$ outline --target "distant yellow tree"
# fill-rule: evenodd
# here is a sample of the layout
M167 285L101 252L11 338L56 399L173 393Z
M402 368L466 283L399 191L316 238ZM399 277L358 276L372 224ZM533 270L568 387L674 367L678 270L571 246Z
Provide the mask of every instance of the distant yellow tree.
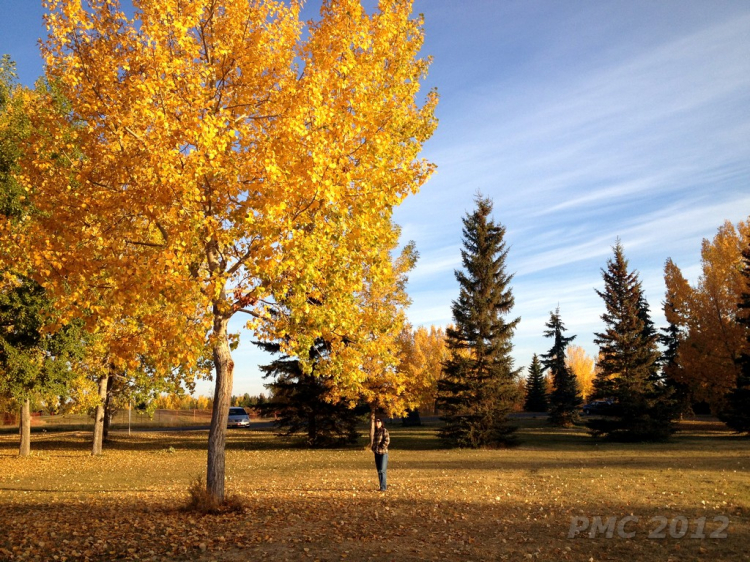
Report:
M577 379L584 400L587 400L593 388L593 381L596 375L595 363L593 358L587 355L585 351L582 347L574 345L569 345L566 350L566 364Z
M212 406L212 402L211 398L201 395L196 399L195 404L195 408L203 410L210 409Z
M423 326L416 329L409 327L400 335L401 353L399 368L409 380L419 381L417 402L419 410L427 412L434 412L437 395L437 385L442 373L443 362L448 359L448 352L445 340L445 330L431 325L429 329Z
M407 329L405 309L411 303L406 291L407 274L414 267L418 255L412 242L405 247L386 275L382 269L377 276L372 268L367 270L365 289L357 297L356 301L361 310L361 323L351 325L347 343L341 353L346 352L350 346L360 347L362 360L357 377L349 377L350 385L341 385L341 379L336 379L329 397L333 400L347 399L351 402L360 401L370 405L370 435L372 440L375 427L375 418L378 412L391 416L402 416L409 410L417 407L425 385L420 373L410 373L400 368L404 349L401 343L402 338ZM397 239L398 229L393 226L391 242L381 248L384 261L389 261Z
M390 364L390 341L363 337L363 325L375 312L359 303L364 293L387 284L394 264L381 248L393 248L392 209L424 183L434 167L417 156L435 127L433 93L421 108L415 101L429 61L418 58L423 36L421 20L411 18L412 0L382 0L375 14L368 16L358 0L324 0L319 20L306 28L299 18L300 3L269 0L137 0L132 17L123 13L117 0L45 0L49 36L43 47L46 77L53 89L40 89L26 106L32 130L21 159L21 182L39 214L35 221L12 239L18 255L30 255L38 280L67 303L70 316L86 312L95 324L105 325L132 316L142 307L161 300L203 323L189 331L182 329L176 315L154 313L143 318L143 342L172 352L164 361L188 362L196 358L195 334L209 339L216 371L214 407L209 438L207 490L217 502L224 498L226 417L231 397L234 367L226 324L237 311L251 315L248 325L260 339L281 341L286 353L304 358L316 338L325 339L335 352L315 371L331 377L346 397L360 389L368 373L384 373L379 364Z
M687 385L695 401L707 401L715 412L721 411L726 394L735 387L739 368L737 360L747 347L743 325L737 322L737 306L740 301L744 286L741 266L743 243L750 235L750 220L734 225L728 221L719 228L713 240L703 239L701 254L702 271L696 286L691 286L684 277L680 269L670 258L665 264L665 280L669 305L665 310L666 319L678 328L681 340L676 352L676 368L671 371L676 380Z

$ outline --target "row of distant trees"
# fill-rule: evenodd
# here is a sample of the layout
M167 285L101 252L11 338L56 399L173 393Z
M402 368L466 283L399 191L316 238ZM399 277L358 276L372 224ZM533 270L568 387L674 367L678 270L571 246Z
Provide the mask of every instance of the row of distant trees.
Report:
M628 272L621 245L615 248L615 257L604 274L607 293L600 293L608 304L608 312L602 318L609 323L614 319L611 303L617 291L627 287L633 296L629 324L641 328L640 347L627 348L635 357L644 362L654 391L663 390L660 400L650 397L664 411L663 416L670 418L683 413L714 413L736 430L746 432L750 427L744 417L747 381L745 373L748 349L748 249L750 242L750 224L741 222L735 226L728 222L721 226L712 241L704 240L702 251L702 273L695 286L691 286L671 259L665 264L665 281L667 290L663 306L668 325L656 331L648 313L648 306L639 285L636 273ZM574 416L580 398L571 392L570 399L561 400L555 380L549 381L544 370L580 384L585 377L570 377L561 367L555 368L535 357L530 366L525 408L531 411L546 411L551 408L553 421L560 407ZM604 361L612 348L605 345L625 332L624 326L596 336L601 350L592 397L613 400L611 382L621 376L623 366ZM558 322L558 311L552 315L551 325ZM609 407L610 413L616 413L619 407L613 404ZM659 427L668 427L663 418L659 420ZM602 421L592 421L589 425L600 426ZM598 410L607 412L608 406L604 405ZM569 360L567 367L576 374Z
M572 343L576 336L568 334L559 308L551 312L544 335L552 341L548 352L534 356L525 379L511 361L512 335L518 319L506 320L513 306L511 276L505 272L505 229L491 218L492 201L478 197L476 210L464 219L463 270L456 272L461 292L453 305L454 324L446 330L407 327L399 339L399 370L419 388L418 408L425 412L439 411L446 423L440 434L448 444L471 447L514 443L514 428L507 415L523 406L527 411L548 412L550 423L565 427L580 422L579 414L584 400L600 400L599 416L586 421L593 435L624 440L665 440L674 430L673 421L682 414L708 408L740 432L750 429L742 419L747 388L747 342L748 246L750 239L747 223L723 225L713 242L703 242L703 274L694 288L686 284L670 259L666 266L667 295L663 304L669 325L657 330L637 271L631 270L619 239L602 273L603 329L594 336L600 352L596 361ZM306 432L310 445L336 444L352 440L357 411L356 403L330 403L324 381L302 371L296 358L283 357L264 368L273 397L268 406L284 413L277 423L289 433ZM263 346L267 351L278 352L273 346Z
M723 225L712 242L703 241L702 274L696 286L690 286L671 259L665 265L666 296L663 305L669 326L656 330L638 272L630 269L619 239L613 249L615 253L602 271L604 289L596 291L604 303L603 330L594 335L600 352L595 369L593 360L571 344L575 337L567 334L559 308L551 312L545 335L553 343L547 353L533 357L526 383L525 410L547 412L553 425L568 426L578 421L583 398L602 400L601 416L586 422L594 435L627 440L664 440L674 431L673 420L683 413L705 406L739 432L750 430L747 420L748 372L748 302L750 291L750 222ZM513 330L520 319L507 319L514 304L510 283L512 276L505 272L505 228L491 219L492 201L478 198L476 210L464 219L463 271L456 271L461 293L453 305L454 326L447 330L448 357L438 387L438 402L447 424L441 435L454 444L471 447L514 443L513 428L506 417L518 401L518 369L514 368L511 356Z

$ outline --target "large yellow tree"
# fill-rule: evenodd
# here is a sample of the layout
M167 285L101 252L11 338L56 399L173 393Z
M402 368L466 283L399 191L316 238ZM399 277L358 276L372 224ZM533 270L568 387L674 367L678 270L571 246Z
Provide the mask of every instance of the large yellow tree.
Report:
M713 240L704 239L701 248L702 270L696 285L692 286L685 278L680 269L670 258L665 264L665 282L667 289L665 315L668 322L677 328L680 338L672 374L678 382L687 385L695 401L707 401L716 413L722 409L726 394L734 388L739 370L737 360L747 347L744 328L737 320L737 307L744 289L741 262L744 243L750 236L750 221L740 222L735 226L727 220L718 230Z
M124 14L116 0L47 0L48 39L43 46L46 77L55 92L41 91L27 106L33 129L23 160L22 182L41 216L14 241L33 256L35 272L47 288L66 298L72 315L83 310L102 325L132 316L148 302L167 301L171 313L144 318L144 340L171 350L180 363L195 357L196 344L172 312L203 319L202 335L209 337L216 372L214 410L209 439L207 488L213 499L223 500L225 421L231 397L233 368L226 323L236 312L248 313L256 337L282 341L285 352L304 358L317 337L333 344L326 371L347 396L365 381L362 365L387 352L376 340L356 339L368 307L359 305L368 289L393 277L393 259L381 249L393 247L392 209L427 180L433 166L417 158L422 144L434 130L435 93L421 107L415 101L429 61L417 58L422 44L421 20L411 18L411 0L382 0L372 16L356 0L324 0L319 20L307 26L299 19L300 3L268 0L135 0L133 15Z

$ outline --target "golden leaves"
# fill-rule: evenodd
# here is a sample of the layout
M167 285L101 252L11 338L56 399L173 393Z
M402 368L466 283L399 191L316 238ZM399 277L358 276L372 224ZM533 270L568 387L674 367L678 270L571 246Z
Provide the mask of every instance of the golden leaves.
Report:
M572 372L576 378L584 400L586 400L593 389L593 381L596 375L595 362L593 358L587 355L585 351L582 347L574 345L569 345L566 350L565 364Z
M422 41L422 23L410 17L410 1L384 2L380 11L368 16L357 0L324 1L320 18L303 38L298 2L226 0L219 9L209 1L141 0L128 18L117 1L96 2L85 11L77 0L46 1L49 36L43 48L50 88L40 88L26 106L33 130L23 158L21 180L41 215L24 233L23 244L41 281L60 296L71 311L87 314L126 362L147 348L188 361L186 348L198 350L214 314L231 315L234 311L252 309L257 338L284 339L286 350L305 356L312 340L325 337L335 351L327 368L346 396L353 397L368 380L400 397L406 387L395 371L395 340L403 322L405 269L390 257L399 237L391 222L393 207L424 183L434 167L417 159L421 146L434 130L434 93L419 108L416 97L429 61L417 59ZM129 330L142 334L140 342Z
M704 239L701 248L702 273L695 287L689 284L676 264L670 258L665 265L665 282L667 289L665 312L668 321L678 327L682 333L676 359L678 368L670 372L679 382L687 384L695 400L707 400L715 411L722 407L725 394L735 386L738 366L736 360L747 346L743 327L736 322L737 307L744 289L744 281L740 271L741 253L750 235L750 221L739 222L736 226L727 221L718 230L713 240Z

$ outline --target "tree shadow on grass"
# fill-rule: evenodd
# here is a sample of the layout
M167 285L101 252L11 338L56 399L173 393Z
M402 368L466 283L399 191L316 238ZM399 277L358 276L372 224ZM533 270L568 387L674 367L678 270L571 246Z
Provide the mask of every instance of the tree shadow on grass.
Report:
M568 457L564 458L548 458L541 460L536 456L520 455L498 455L481 459L473 458L468 454L464 455L458 454L451 458L443 458L432 460L413 460L397 461L399 469L410 470L431 470L458 471L465 470L495 472L499 474L512 471L551 472L574 469L623 469L643 471L657 470L662 471L673 470L718 471L736 468L732 466L724 456L705 457L705 454L681 455L677 460L671 456L644 456L642 452L634 451L633 456L617 454L583 458ZM739 465L741 470L746 470L748 466Z
M637 455L652 452L666 453L677 450L682 453L744 449L750 450L750 438L729 431L719 421L701 425L680 424L683 430L664 443L615 443L591 437L585 427L555 428L548 425L543 418L514 420L519 428L517 434L521 442L519 448L497 449L497 455L503 458L514 455L513 451L542 450L557 453L577 452L584 456L609 452ZM124 430L111 431L109 440L104 444L104 451L122 451L207 450L207 430L171 430L166 427L164 431L133 431L130 436ZM273 428L229 429L226 444L226 451L280 451L306 450L303 436L279 436ZM435 422L415 427L403 427L398 423L389 424L393 451L461 451L447 448L437 435L441 424ZM32 434L32 453L51 451L87 451L91 446L92 434L89 428L82 431L58 431L36 432ZM6 435L0 437L0 452L18 451L18 436ZM366 429L363 425L360 429L361 439L355 445L320 450L329 451L349 451L361 449L367 445Z
M104 455L109 451L203 451L207 450L208 432L204 430L188 431L167 431L160 432L153 431L143 432L134 432L130 435L121 431L112 432L103 445ZM258 451L307 450L302 438L278 436L270 428L261 430L229 430L225 447L227 451ZM61 431L33 434L31 441L32 454L56 451L85 451L91 448L93 436L92 431ZM17 451L19 446L18 436L6 436L0 439L0 452ZM345 447L318 449L326 451L345 450L361 450L365 442L363 438L361 442Z
M22 549L26 558L104 561L114 559L205 560L218 558L227 562L265 559L366 560L370 558L409 560L536 560L545 561L602 559L656 562L677 556L681 560L742 560L750 549L750 523L747 512L729 514L730 524L723 539L677 539L669 526L663 539L648 539L658 523L653 517L686 518L692 533L700 517L706 517L706 536L718 529L713 517L721 514L698 509L677 511L661 509L648 502L617 502L577 504L574 510L551 507L541 511L539 502L528 503L518 496L490 502L446 500L438 496L420 497L376 492L353 494L330 490L329 496L298 497L278 492L244 499L242 511L207 516L183 511L177 501L150 500L138 494L99 498L86 502L60 501L53 503L20 504L0 502L5 531L0 537L0 558ZM581 528L581 516L587 519L615 517L618 521L627 516L636 516L625 530L636 534L628 539L602 530L589 535L590 526L570 537L571 528Z

